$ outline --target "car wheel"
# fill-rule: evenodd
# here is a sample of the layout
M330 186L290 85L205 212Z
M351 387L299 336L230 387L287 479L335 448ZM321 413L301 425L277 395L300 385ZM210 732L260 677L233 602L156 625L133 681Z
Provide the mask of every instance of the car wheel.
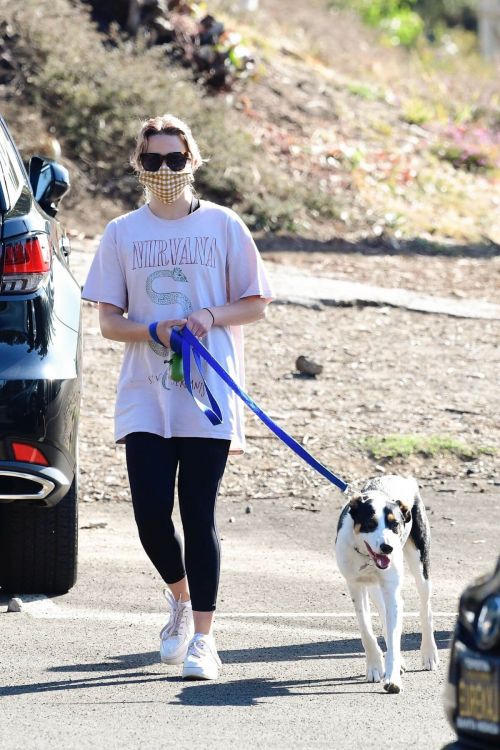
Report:
M17 506L15 503L0 505L0 584L4 592L24 593L64 594L75 584L77 569L78 507L78 486L76 476L69 490L62 500L54 507Z

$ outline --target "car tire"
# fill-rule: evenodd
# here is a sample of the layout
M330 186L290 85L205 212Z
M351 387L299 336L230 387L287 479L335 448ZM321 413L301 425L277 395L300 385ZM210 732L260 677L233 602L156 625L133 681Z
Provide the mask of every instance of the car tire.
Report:
M19 507L14 503L0 505L0 584L3 592L24 593L64 594L75 584L77 571L78 509L78 485L76 476L69 490L57 505L49 508L24 505Z

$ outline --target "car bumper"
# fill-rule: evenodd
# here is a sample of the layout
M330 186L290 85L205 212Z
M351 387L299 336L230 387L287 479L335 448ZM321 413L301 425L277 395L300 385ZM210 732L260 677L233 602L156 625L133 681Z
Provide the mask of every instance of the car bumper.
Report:
M457 733L460 740L465 746L482 750L500 747L500 655L473 650L456 637L452 649L450 660L449 678L444 691L444 706L449 721Z
M0 503L27 503L50 507L55 506L67 493L73 480L73 474L54 467L33 466L32 464L19 462L0 462Z

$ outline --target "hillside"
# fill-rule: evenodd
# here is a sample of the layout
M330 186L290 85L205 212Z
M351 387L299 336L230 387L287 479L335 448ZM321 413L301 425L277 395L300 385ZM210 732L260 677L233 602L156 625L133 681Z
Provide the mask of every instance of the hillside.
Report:
M498 72L478 59L469 36L451 37L434 49L427 44L412 51L382 45L378 35L349 10L332 10L328 1L312 0L305 7L291 0L267 0L258 14L230 14L231 2L208 2L206 8L229 28L238 31L256 59L255 72L223 93L210 94L194 81L190 70L166 57L161 47L147 47L140 38L130 39L116 28L104 34L90 19L88 6L75 0L27 0L20 6L0 0L3 21L3 60L10 61L10 68L0 81L1 109L27 157L55 138L62 146L62 160L70 167L75 187L63 210L67 221L87 234L100 232L104 221L124 209L136 206L141 197L127 163L139 118L154 112L173 110L191 122L208 160L198 182L201 194L233 206L243 215L265 247L317 248L363 246L430 252L497 254L500 241L500 132ZM60 39L71 39L71 44L63 46Z

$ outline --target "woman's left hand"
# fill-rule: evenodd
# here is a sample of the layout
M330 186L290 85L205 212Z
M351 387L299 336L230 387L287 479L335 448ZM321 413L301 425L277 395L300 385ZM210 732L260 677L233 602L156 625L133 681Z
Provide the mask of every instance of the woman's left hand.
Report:
M188 317L186 326L197 338L201 338L206 335L213 325L213 316L207 309L203 308L193 312Z

